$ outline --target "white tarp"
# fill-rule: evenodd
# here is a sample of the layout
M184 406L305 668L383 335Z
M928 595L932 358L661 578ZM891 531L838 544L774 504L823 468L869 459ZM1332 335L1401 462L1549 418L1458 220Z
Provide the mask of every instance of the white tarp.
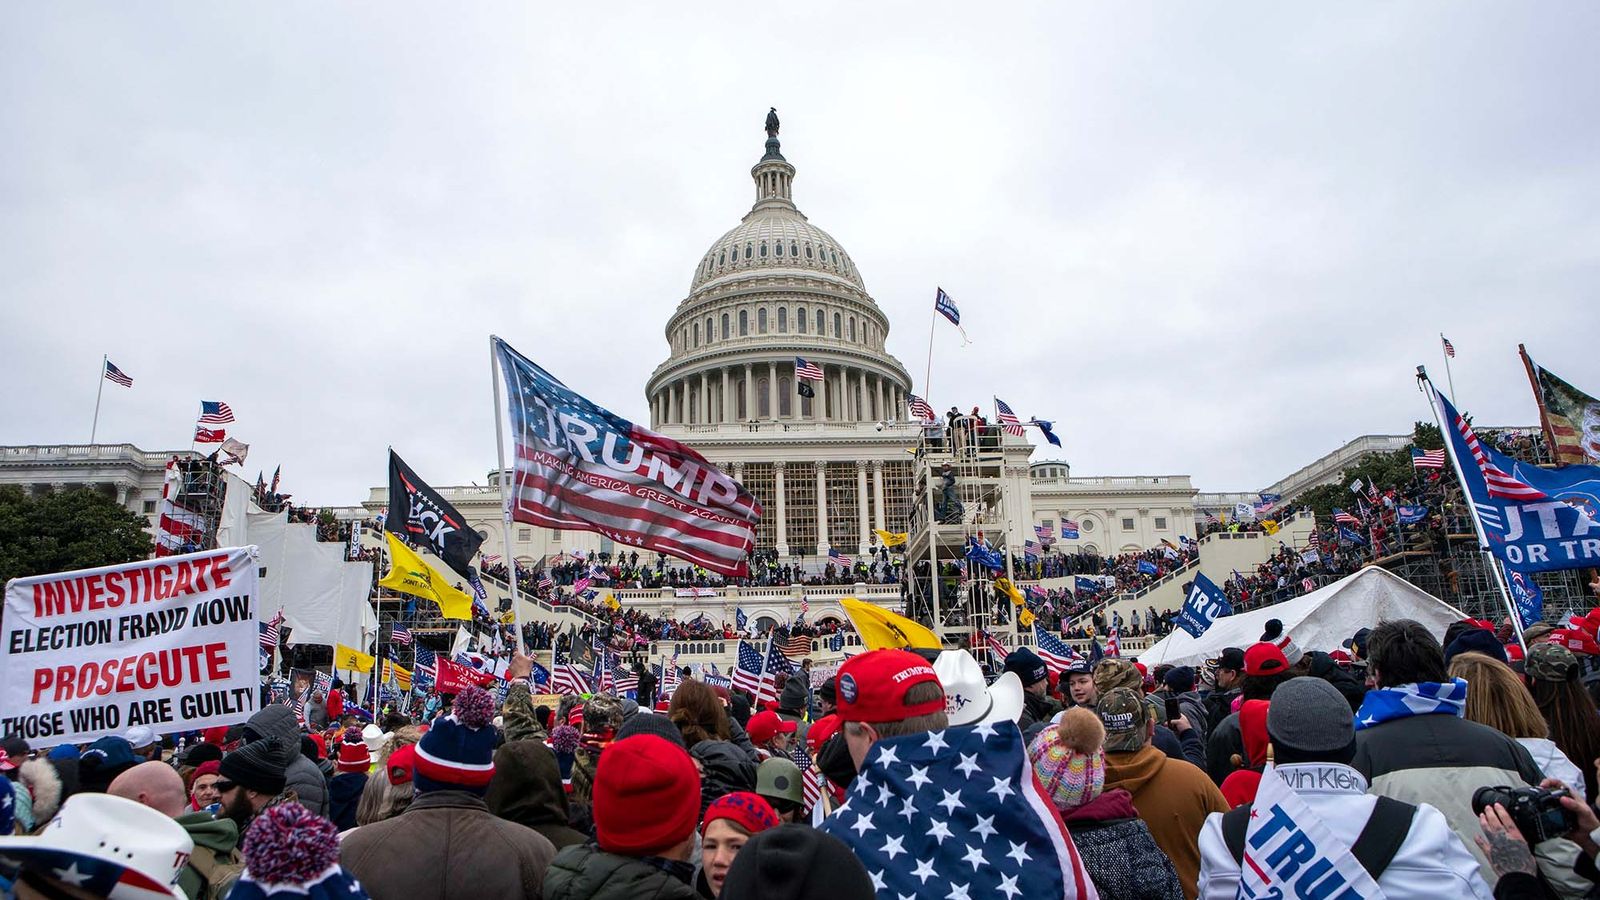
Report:
M344 542L317 542L313 525L287 522L285 513L254 512L248 515L248 535L260 550L262 612L265 620L282 610L285 624L290 627L289 644L343 645L360 649L371 645L371 637L377 630L376 617L369 599L372 575L371 561L346 562Z
M1216 657L1224 647L1247 648L1259 640L1269 619L1282 620L1285 631L1302 650L1330 651L1338 648L1360 628L1375 626L1379 621L1404 618L1418 620L1440 639L1448 625L1465 618L1465 614L1387 570L1371 565L1349 576L1296 599L1219 619L1198 639L1179 629L1137 656L1148 667L1163 664L1199 666L1205 659Z

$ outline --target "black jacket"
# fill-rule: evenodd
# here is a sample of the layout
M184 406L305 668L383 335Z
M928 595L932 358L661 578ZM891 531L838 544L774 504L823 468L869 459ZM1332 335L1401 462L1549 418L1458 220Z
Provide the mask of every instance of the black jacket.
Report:
M1328 654L1320 651L1313 651L1308 654L1312 660L1309 673L1313 676L1327 681L1337 689L1350 705L1352 713L1359 709L1366 692L1365 684L1350 672L1344 669Z
M1203 697L1208 719L1207 735L1213 733L1218 725L1232 713L1232 702L1240 693L1238 689L1223 691L1215 690Z
M1024 708L1018 722L1019 728L1025 732L1036 724L1047 722L1063 709L1060 703L1046 695L1025 692L1023 696L1024 702Z
M755 791L757 766L743 750L730 742L722 741L702 741L694 746L689 753L700 762L702 767L701 801L702 815L712 802L729 793L744 791Z
M605 853L590 843L563 848L551 863L544 878L543 893L545 900L693 900L698 896L692 886L678 879L669 873L638 859Z

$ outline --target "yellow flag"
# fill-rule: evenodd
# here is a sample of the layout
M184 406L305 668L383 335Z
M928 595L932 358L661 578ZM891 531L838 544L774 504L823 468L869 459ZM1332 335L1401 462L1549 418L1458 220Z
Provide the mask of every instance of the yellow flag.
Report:
M402 691L410 691L412 684L412 672L400 666L392 660L384 660L383 665L383 676L380 680L388 681L392 680L397 688Z
M1274 535L1279 531L1279 523L1275 520L1265 520L1261 522L1261 524L1264 530L1269 536Z
M385 532L391 559L390 572L379 581L380 586L399 592L434 601L439 607L443 618L472 621L472 600L467 594L449 585L445 577L431 567L392 533Z
M1005 576L1000 576L995 578L993 582L995 589L1011 599L1014 605L1024 605L1024 597L1010 581Z
M1025 627L1031 627L1034 623L1036 616L1029 610L1025 608L1018 612L1018 620L1019 624Z
M615 597L614 593L608 593L603 601L606 606L613 611L617 611L620 610L621 604Z
M878 538L882 546L889 548L894 548L904 545L908 539L908 533L895 533L883 530L874 529L874 532Z
M936 634L925 627L908 618L855 598L843 598L841 602L848 616L868 649L903 648L942 649L942 643Z
M376 662L375 657L341 644L336 644L335 649L332 668L336 671L354 671L364 673L368 673L372 671Z

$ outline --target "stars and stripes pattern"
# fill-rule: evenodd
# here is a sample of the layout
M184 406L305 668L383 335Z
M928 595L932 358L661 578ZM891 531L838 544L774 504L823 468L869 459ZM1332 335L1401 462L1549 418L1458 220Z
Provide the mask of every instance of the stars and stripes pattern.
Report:
M847 568L853 566L853 558L844 554L836 548L830 548L828 555L828 560L838 566Z
M1342 509L1336 507L1332 510L1335 523L1359 526L1362 524L1360 519L1356 516Z
M499 563L503 557L498 554L485 554L481 556L481 560L484 565L494 565Z
M772 686L772 678L765 673L762 653L745 640L739 640L737 651L737 663L731 674L731 680L734 688L745 691L753 695L759 694L764 682L769 692Z
M846 843L865 867L878 897L937 897L949 900L1044 898L1077 899L1096 896L1073 842L1035 777L1021 732L1011 723L959 727L880 740L871 748L845 802L822 822L819 829Z
M1062 540L1077 539L1079 536L1079 524L1077 520L1067 519L1063 518L1060 523L1061 535Z
M1105 649L1105 656L1120 657L1120 635L1118 627L1112 626L1108 631Z
M270 652L275 651L279 644L281 633L281 627L284 617L281 608L270 621L260 623L260 631L259 640L261 648Z
M417 646L414 650L414 662L413 671L431 679L436 677L436 657L435 652L425 647Z
M1011 651L1005 646L992 634L986 630L980 629L978 633L980 644L988 649L996 665L1002 664Z
M919 420L933 422L937 418L934 410L926 400L916 395L910 394L907 401L911 415Z
M507 386L509 420L515 452L515 492L510 504L513 521L550 528L596 532L620 544L665 553L725 576L744 577L763 508L749 490L689 446L644 428L584 398L497 338L494 345L498 366ZM604 461L568 438L575 426L594 430L594 447L606 446Z
M1025 437L1026 431L1015 412L1002 400L995 398L997 414L997 419L1002 426L1004 433L1020 437Z
M1452 425L1461 436L1484 479L1489 497L1519 501L1534 501L1548 498L1545 493L1502 469L1490 459L1471 426L1457 411L1447 405L1453 420Z
M799 634L790 636L781 646L781 652L786 657L803 657L809 655L812 649L812 641L811 637Z
M201 413L198 420L200 423L215 424L227 424L235 421L234 415L227 403L220 401L201 401Z
M411 632L403 625L399 623L395 623L391 625L391 632L390 637L392 643L397 645L408 646L413 644L413 638Z
M800 770L802 779L804 809L801 813L808 813L822 797L822 777L815 767L814 762L807 749L804 741L797 741L790 753L790 758Z
M536 590L541 591L548 591L555 587L555 583L551 577L547 574L541 574L536 583Z
M1053 526L1042 524L1033 526L1037 538L1042 542L1048 542L1054 540L1054 531Z
M1445 452L1443 448L1425 451L1417 448L1411 448L1411 459L1414 469L1442 469L1446 463Z
M122 371L113 363L107 359L104 363L105 368L103 374L104 378L122 386L131 388L133 384L133 379Z
M568 694L583 694L590 693L589 681L583 670L574 664L567 653L557 649L554 653L551 675L551 689L553 693Z
M1037 652L1049 669L1059 675L1074 661L1081 659L1080 655L1062 640L1042 626L1036 623L1034 627Z
M1311 549L1317 552L1320 557L1321 554L1321 540L1320 533L1314 528L1309 535L1308 543Z
M1441 334L1442 345L1445 353L1448 358L1454 358L1456 354L1454 347L1451 341Z
M795 359L795 377L799 379L820 381L824 380L824 373L821 367L798 356Z

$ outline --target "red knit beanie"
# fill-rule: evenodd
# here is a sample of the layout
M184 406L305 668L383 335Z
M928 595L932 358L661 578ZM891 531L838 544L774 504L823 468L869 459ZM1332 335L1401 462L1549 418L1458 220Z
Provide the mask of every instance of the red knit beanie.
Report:
M593 813L597 842L602 850L626 856L648 856L669 849L693 835L700 813L700 778L693 761L682 747L653 734L638 734L610 744L600 756L592 787Z
M371 755L370 750L362 739L360 730L351 726L345 733L339 745L336 763L336 770L341 773L366 773L371 765Z
M782 824L776 812L765 798L752 792L743 791L726 794L710 804L703 818L700 831L703 836L707 827L713 820L728 819L751 835Z

